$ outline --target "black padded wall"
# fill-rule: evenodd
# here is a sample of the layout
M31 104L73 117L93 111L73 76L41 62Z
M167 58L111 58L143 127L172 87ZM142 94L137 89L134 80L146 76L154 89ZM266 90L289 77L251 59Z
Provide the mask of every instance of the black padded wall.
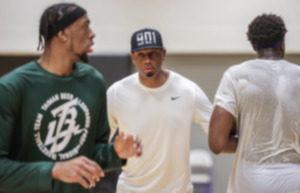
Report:
M94 54L96 55L90 55L89 57L89 61L90 65L94 66L104 77L107 88L108 87L114 82L130 74L131 70L131 62L130 58L128 54L103 55L98 55ZM15 68L24 64L39 57L40 56L34 55L10 55L6 56L0 56L0 76L1 76L14 69Z

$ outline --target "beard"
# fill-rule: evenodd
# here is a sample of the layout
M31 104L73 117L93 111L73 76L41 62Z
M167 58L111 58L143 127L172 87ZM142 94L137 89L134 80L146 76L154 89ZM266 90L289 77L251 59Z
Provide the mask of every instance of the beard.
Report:
M81 54L75 54L81 59L79 60L85 63L88 63L89 61L87 53L83 53Z
M155 74L152 72L150 72L145 75L150 78L151 77Z
M83 63L88 63L89 61L87 54L87 53L84 52L80 54L76 53L75 53L74 49L73 36L71 36L71 42L70 49L78 58L79 56L80 61L85 62Z

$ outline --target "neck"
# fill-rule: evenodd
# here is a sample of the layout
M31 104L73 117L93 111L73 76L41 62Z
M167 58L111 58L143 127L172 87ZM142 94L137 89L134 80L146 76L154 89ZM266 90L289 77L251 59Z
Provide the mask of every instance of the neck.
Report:
M145 86L151 88L156 88L161 86L167 81L169 74L169 72L164 70L160 70L158 74L156 76L150 77L144 77L139 74L139 78L141 83Z
M43 68L47 71L53 74L55 74L59 76L67 76L71 74L72 74L74 67L74 63L77 61L73 59L75 58L68 57L69 54L60 49L51 49L46 47L45 50L45 51L42 55L38 60L38 62L42 68Z
M283 59L284 57L284 52L280 49L269 48L265 49L261 49L257 51L257 57L261 59L278 60Z

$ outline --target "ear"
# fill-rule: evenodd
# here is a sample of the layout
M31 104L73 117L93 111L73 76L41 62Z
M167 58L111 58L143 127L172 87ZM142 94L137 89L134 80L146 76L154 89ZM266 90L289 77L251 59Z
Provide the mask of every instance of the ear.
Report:
M166 49L163 49L162 56L163 61L164 60L166 55L166 51L167 53Z
M62 30L58 32L57 37L63 41L64 41L64 42L68 40L68 35L67 37L66 33Z
M135 61L135 57L134 53L131 53L130 56L133 64L135 65L136 64Z
M251 45L254 51L257 51L256 47L251 43Z
M280 47L281 50L284 51L285 51L285 40L282 40Z

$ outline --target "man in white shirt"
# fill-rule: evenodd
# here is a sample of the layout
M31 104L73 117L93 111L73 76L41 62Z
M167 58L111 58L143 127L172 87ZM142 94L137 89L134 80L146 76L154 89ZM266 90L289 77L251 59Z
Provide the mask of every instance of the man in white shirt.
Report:
M157 30L145 28L135 32L132 36L131 41L131 58L137 69L137 72L113 84L107 91L108 109L109 124L113 134L118 129L127 133L134 133L140 138L143 148L143 154L138 158L128 159L123 171L119 177L117 188L117 193L189 193L193 192L193 188L190 178L189 149L190 151L190 129L193 121L200 124L203 129L207 132L210 117L212 110L212 105L205 94L197 84L174 72L162 68L162 64L166 54L160 33Z
M224 74L216 94L214 103L215 107L211 119L209 133L209 145L212 151L217 154L223 152L236 152L235 158L231 174L227 191L229 193L296 193L300 192L300 121L299 117L300 111L300 67L283 59L285 51L284 37L287 31L284 22L281 17L273 14L263 14L256 17L248 26L248 38L257 54L257 59L250 60L234 66L230 67Z

